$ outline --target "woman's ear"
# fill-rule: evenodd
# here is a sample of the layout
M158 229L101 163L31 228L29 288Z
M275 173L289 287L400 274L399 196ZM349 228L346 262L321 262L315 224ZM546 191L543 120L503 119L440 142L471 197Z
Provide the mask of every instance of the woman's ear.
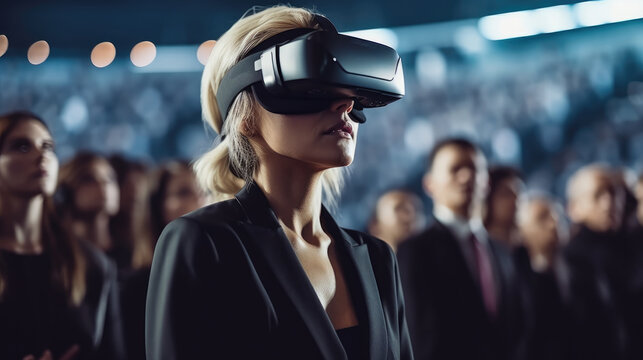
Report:
M239 132L243 135L249 138L255 136L256 132L255 128L251 122L247 120L242 120L239 126Z

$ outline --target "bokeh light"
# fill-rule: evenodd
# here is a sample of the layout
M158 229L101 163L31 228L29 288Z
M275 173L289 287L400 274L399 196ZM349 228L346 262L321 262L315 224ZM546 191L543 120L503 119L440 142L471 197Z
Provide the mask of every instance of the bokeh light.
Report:
M200 63L204 65L206 64L212 50L217 41L214 40L210 40L203 42L198 48L197 53L197 57Z
M130 58L133 64L138 67L143 67L148 65L152 63L156 56L156 47L152 42L148 41L142 41L134 46L131 51Z
M105 67L112 63L115 58L116 52L115 46L110 42L103 42L96 45L93 49L91 53L91 61L93 65L99 68Z
M38 65L44 62L48 58L50 51L49 45L46 41L42 40L36 42L29 47L27 55L29 62L34 65Z
M6 52L8 48L8 39L6 35L0 35L0 57L4 55Z

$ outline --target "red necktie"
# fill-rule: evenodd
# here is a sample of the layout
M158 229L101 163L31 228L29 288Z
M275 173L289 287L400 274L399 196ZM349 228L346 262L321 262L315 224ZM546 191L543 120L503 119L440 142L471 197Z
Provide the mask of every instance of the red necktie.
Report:
M475 235L471 234L470 239L474 251L477 273L482 296L485 307L489 315L494 319L497 314L497 302L495 280L493 274L493 269L489 253L486 247L478 241Z

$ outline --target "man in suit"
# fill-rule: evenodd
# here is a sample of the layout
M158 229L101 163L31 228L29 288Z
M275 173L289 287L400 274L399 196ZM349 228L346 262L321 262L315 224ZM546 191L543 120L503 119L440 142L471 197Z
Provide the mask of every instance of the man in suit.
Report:
M398 254L402 283L407 306L407 318L416 360L462 359L513 359L520 334L520 307L511 256L506 249L489 238L476 211L486 188L487 176L486 160L481 151L472 143L464 139L447 139L437 144L429 156L427 170L423 178L423 187L434 203L434 221L424 231L401 244Z
M611 169L599 164L590 164L580 169L572 175L567 184L567 212L574 225L574 234L564 253L570 272L570 297L573 320L572 341L573 359L626 359L629 339L626 328L627 280L627 250L624 236L618 230L621 223L619 207L621 194L614 180L614 175Z

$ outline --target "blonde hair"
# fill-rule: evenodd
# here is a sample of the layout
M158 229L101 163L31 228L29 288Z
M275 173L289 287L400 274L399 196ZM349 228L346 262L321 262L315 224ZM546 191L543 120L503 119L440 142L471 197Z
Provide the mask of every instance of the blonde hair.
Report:
M233 102L224 123L217 103L216 94L220 83L225 74L253 48L265 40L279 33L296 28L317 28L315 14L308 10L286 6L274 6L257 12L257 8L251 9L251 15L242 17L219 39L214 47L203 72L201 84L201 94L202 114L205 122L218 133L226 134L222 141L202 156L195 162L194 167L199 182L204 189L217 196L219 200L232 197L248 182L252 180L258 164L258 158L247 137L241 133L240 129L242 125L249 129L256 128L254 123L257 117L258 103L248 91L241 92ZM322 179L325 199L332 204L336 202L343 185L343 173L341 168L334 168L324 172Z

